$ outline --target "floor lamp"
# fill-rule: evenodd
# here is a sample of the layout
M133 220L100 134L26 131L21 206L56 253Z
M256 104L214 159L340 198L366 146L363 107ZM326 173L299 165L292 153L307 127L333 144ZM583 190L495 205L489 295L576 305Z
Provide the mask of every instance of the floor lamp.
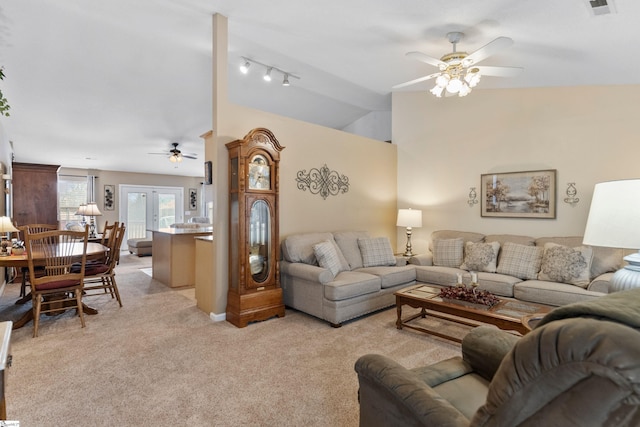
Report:
M412 252L411 236L413 227L422 227L422 210L404 209L399 209L397 219L397 226L402 227L406 227L406 233L407 237L406 250L402 256L410 257L414 255Z
M640 226L636 223L640 218L640 179L631 179L599 183L595 185L593 196L584 235L583 243L587 245L633 249L640 249ZM633 253L623 258L628 264L614 274L610 282L609 292L626 290L640 287L640 253Z

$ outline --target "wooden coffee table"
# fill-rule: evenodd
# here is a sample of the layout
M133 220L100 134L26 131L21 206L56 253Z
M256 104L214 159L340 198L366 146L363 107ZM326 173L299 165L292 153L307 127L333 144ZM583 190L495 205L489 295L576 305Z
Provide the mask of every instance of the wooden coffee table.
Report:
M478 322L494 325L503 330L510 330L525 334L531 330L529 325L533 319L540 318L555 307L504 298L501 298L499 303L491 307L481 306L460 301L446 301L439 297L439 293L442 287L425 284L421 284L414 287L395 292L396 299L397 317L396 326L398 330L405 327L457 342L461 342L461 339L436 330L409 324L413 320L429 316L469 326L478 326ZM402 305L407 305L411 307L420 309L419 313L402 319Z

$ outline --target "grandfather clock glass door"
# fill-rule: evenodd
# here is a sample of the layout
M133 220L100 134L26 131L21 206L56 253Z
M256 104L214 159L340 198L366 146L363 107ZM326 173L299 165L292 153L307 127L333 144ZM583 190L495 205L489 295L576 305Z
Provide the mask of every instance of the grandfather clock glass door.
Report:
M250 227L249 238L249 262L251 277L247 284L247 288L260 288L268 278L270 271L271 249L271 219L270 208L265 200L259 199L252 202L251 204L249 223Z
M268 129L260 128L253 130L242 139L226 144L229 154L229 285L227 300L226 319L238 327L245 327L249 322L264 320L275 316L284 317L285 313L280 284L278 260L279 237L278 228L278 177L280 152L283 148Z

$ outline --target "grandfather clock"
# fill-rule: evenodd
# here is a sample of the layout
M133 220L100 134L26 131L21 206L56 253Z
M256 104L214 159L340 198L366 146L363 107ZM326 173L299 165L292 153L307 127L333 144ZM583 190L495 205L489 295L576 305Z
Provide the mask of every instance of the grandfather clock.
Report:
M229 284L226 313L226 320L238 327L245 327L249 322L263 320L276 316L284 317L285 313L280 282L278 259L279 239L279 170L280 152L284 149L270 130L263 128L255 128L243 138L226 144L229 155Z

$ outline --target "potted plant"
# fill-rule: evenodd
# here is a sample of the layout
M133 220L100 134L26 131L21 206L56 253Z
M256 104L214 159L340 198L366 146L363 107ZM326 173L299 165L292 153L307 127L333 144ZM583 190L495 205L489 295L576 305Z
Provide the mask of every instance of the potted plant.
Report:
M20 240L17 240L12 242L12 254L15 255L20 255L24 254L25 250L25 246L24 242Z

